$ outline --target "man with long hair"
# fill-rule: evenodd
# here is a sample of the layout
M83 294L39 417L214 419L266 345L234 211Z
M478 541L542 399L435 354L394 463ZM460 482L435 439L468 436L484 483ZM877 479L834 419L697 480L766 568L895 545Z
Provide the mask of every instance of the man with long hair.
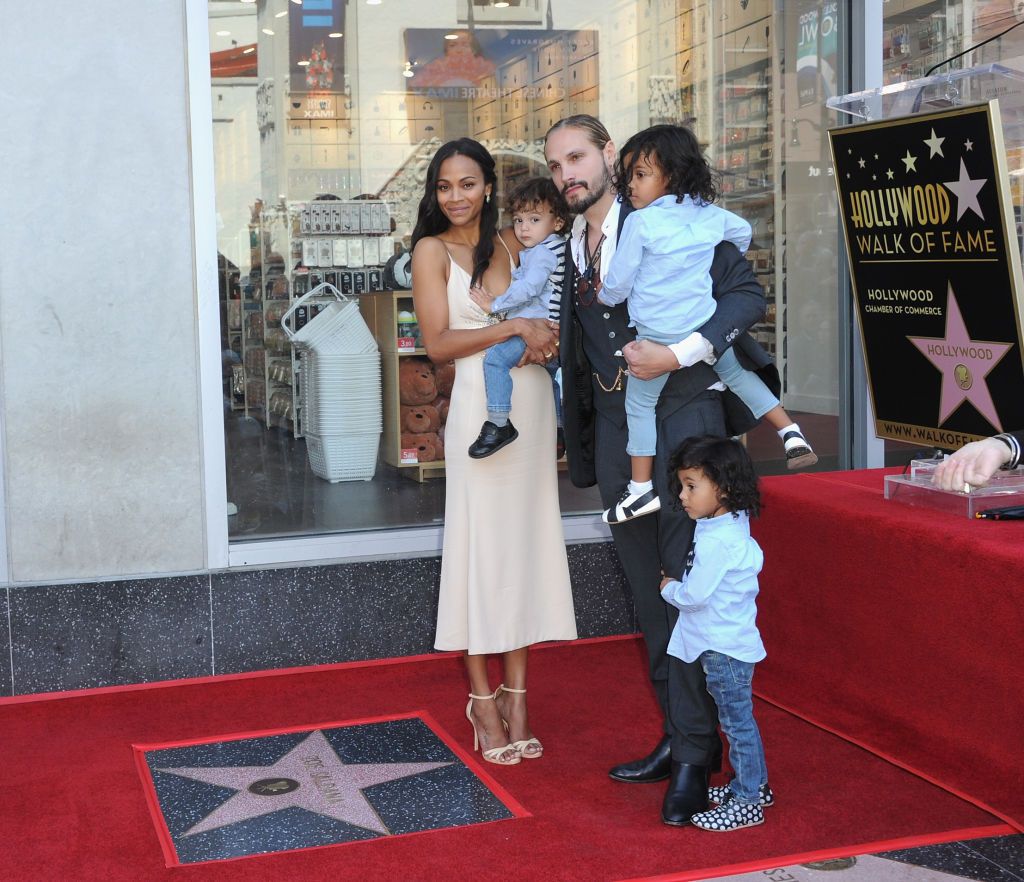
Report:
M646 379L671 371L659 400L654 483L663 504L660 513L610 527L619 557L633 594L638 621L647 646L652 682L664 717L663 736L648 756L616 766L609 772L614 781L646 783L671 779L662 807L663 822L676 826L688 824L692 815L708 808L708 787L711 768L720 764L721 743L717 730L717 714L699 664L685 662L666 653L677 612L659 597L662 572L682 573L694 523L671 497L667 484L666 456L690 435L727 435L722 387L708 361L745 337L745 331L765 314L765 297L748 262L730 242L719 245L710 271L717 303L715 315L689 338L669 347L649 341L636 342L625 304L603 306L596 297L631 205L618 199L612 177L617 152L603 123L589 115L575 115L557 122L545 136L545 155L553 180L577 216L568 245L560 327L567 451L571 481L581 488L598 484L605 509L615 504L630 475L630 460L626 452L625 384L628 374ZM728 433L744 432L757 422L738 399L729 402ZM754 350L758 367L770 360Z

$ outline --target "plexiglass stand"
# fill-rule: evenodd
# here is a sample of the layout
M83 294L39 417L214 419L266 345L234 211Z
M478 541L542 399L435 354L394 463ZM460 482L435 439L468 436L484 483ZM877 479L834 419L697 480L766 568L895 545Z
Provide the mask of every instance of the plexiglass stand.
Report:
M985 487L971 487L968 492L942 490L932 484L932 474L943 458L911 461L908 471L901 475L886 476L884 494L886 499L943 511L959 516L973 519L977 512L989 509L1017 505L1024 506L1024 466L1008 471L998 471Z
M830 98L825 106L854 119L841 119L845 122L879 120L931 112L999 98L1005 144L1009 148L1024 144L1024 72L997 64L989 64L940 74Z

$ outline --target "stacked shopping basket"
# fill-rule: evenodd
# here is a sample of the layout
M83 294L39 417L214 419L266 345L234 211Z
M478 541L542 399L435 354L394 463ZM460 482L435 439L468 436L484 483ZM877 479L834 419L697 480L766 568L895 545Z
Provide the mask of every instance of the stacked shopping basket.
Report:
M356 302L345 297L332 285L324 283L297 300L281 319L282 326L295 346L301 350L300 417L312 472L330 482L373 479L375 471L380 436L382 429L381 365L377 344L362 317ZM300 328L295 328L295 314L304 305L312 313L312 306L326 299L330 300Z

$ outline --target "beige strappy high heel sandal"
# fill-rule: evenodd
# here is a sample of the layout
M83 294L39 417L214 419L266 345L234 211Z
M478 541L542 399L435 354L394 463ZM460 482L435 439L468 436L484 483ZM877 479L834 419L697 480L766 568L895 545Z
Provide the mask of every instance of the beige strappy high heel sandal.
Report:
M516 749L522 758L527 759L535 759L543 757L543 746L537 738L532 736L527 739L511 742L511 746ZM511 688L502 684L497 687L494 694L495 698L503 691L514 694L526 694L527 690ZM505 723L506 730L508 727L507 723Z
M500 765L511 765L518 764L521 760L520 750L511 744L502 746L483 750L482 755L485 761ZM469 702L466 709L466 716L472 726L474 734L474 751L480 750L480 741L478 731L471 713L473 700L495 700L498 691L492 694L480 695L469 693ZM501 758L506 754L511 754L506 758Z

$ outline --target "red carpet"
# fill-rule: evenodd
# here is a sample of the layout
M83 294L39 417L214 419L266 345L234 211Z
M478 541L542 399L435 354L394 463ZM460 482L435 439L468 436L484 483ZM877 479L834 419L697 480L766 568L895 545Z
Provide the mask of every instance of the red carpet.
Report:
M1024 831L1024 782L1019 668L1024 652L1024 607L1019 598L1024 579L1024 529L1019 522L978 521L883 499L883 477L894 469L773 477L762 480L764 511L752 528L765 553L758 621L769 653L754 682L759 694L942 783L951 790L969 795L1001 818Z
M3 877L12 880L197 880L358 879L362 882L405 880L611 880L696 872L732 865L836 848L855 853L865 844L909 837L963 838L965 829L985 827L988 835L1007 831L981 810L843 741L761 701L757 707L777 802L763 826L726 835L664 827L658 818L663 785L620 785L607 779L606 768L649 747L657 737L656 716L637 640L616 640L544 648L531 655L531 707L535 729L548 748L544 759L509 768L485 768L531 816L470 827L167 870L132 755L132 743L164 743L425 710L464 747L472 741L463 715L465 686L459 658L448 656L401 663L341 668L0 704L3 755L11 783L0 806L0 825L5 843Z

